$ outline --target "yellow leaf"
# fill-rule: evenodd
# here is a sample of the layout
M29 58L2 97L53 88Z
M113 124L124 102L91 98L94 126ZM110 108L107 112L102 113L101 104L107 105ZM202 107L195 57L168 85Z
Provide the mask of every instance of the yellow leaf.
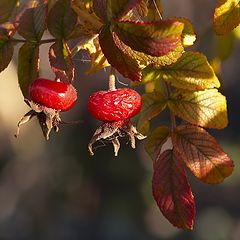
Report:
M91 59L91 66L89 70L85 73L90 74L95 73L102 68L110 66L102 51L98 41L98 38L94 38L87 42L86 44L82 45L80 49L82 49L87 50L89 55Z
M239 39L240 39L240 26L239 26L237 27L233 30L233 32L234 36Z
M145 149L153 161L157 161L163 151L162 152L162 147L163 145L167 140L170 135L170 129L166 126L160 126L153 130L149 136L147 138L145 144ZM163 150L165 150L164 148Z
M171 95L169 100L168 105L171 111L177 116L193 124L209 128L215 128L220 129L226 127L228 123L227 112L226 98L220 93L215 89L208 89L210 90L198 91L177 91Z
M142 81L145 83L157 79L161 78L175 87L190 90L202 90L208 88L220 87L220 83L207 59L203 54L196 52L185 52L178 60L177 62L169 66L165 66L160 68L148 67L145 69L143 71Z
M204 182L213 184L221 182L232 173L234 166L232 161L222 149L215 139L214 137L213 137L202 128L196 126L190 125L182 125L177 127L175 131L172 135L172 138L174 149L179 157L184 161L187 166L195 176L199 179Z
M240 24L240 1L238 0L219 0L216 8L214 14L214 29L217 34L222 35L228 33Z
M89 8L89 3L84 3L84 1L80 0L73 0L72 2L72 6L73 10L77 13L78 17L78 31L83 35L92 36L99 33L99 31L102 26L102 24L99 19Z
M184 23L184 28L182 34L182 40L184 47L188 47L193 45L196 39L196 34L193 27L192 22L185 18L173 18L176 20L180 22Z
M141 128L144 124L145 122L150 120L155 117L165 109L167 101L166 100L162 95L161 93L157 92L153 92L151 93L147 93L142 96L142 100L143 102L139 120L138 123L138 128L142 129Z

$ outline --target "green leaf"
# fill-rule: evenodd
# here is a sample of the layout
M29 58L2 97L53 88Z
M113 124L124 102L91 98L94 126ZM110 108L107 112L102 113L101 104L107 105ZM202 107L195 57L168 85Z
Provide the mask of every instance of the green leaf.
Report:
M145 142L145 149L154 162L157 161L160 155L163 151L162 152L162 147L169 137L170 135L170 129L166 126L161 126L159 127L154 129L147 138Z
M219 0L216 8L214 14L214 28L215 32L219 35L223 35L229 32L239 25L240 23L240 1L238 0Z
M183 125L176 128L172 138L174 148L179 156L183 160L194 175L199 179L204 182L212 184L219 183L221 182L232 173L234 166L232 161L222 149L215 139L202 128L196 126L188 125Z
M164 80L174 86L180 88L190 90L202 90L208 88L220 87L220 83L207 59L203 54L196 52L185 52L178 60L177 62L169 66L165 66L159 69L154 68L146 69L145 74L143 74L144 78L144 83L152 77L155 79L156 77Z
M72 82L72 81L74 77L74 69L73 62L70 51L68 45L64 42L60 40L58 40L50 47L49 52L49 59L52 69L56 75L56 77L60 79L62 81L68 82Z
M156 22L146 22L148 23L130 21L120 22L116 23L114 29L119 37L123 42L134 50L140 52L153 56L163 56L173 51L182 44L181 41L181 35L184 27L183 23L173 20L167 19L169 20L164 20Z
M161 76L161 71L159 69L155 68L152 67L152 66L148 66L142 70L142 75L141 82L142 84L146 84L151 82L156 81L161 78L162 74Z
M112 34L109 28L110 27L105 26L107 27L103 28L99 36L99 41L102 51L110 64L115 68L125 77L130 79L134 81L140 81L141 79L141 69L138 63L133 57L129 55L128 49L125 48L123 43L121 41L117 36L116 34Z
M163 214L174 226L185 229L192 230L195 213L195 204L193 195L182 163L178 156L175 152L171 150L167 150L162 153L154 165L154 172L152 180L152 189L154 198L158 206Z
M142 100L143 102L141 110L140 117L138 123L138 128L142 128L143 125L148 121L155 117L165 109L167 102L167 100L158 92L153 92L151 93L147 93L142 96Z
M18 77L19 85L23 94L25 98L29 98L29 87L32 81L38 78L39 72L39 45L35 43L27 42L20 48L18 56Z
M20 19L20 22L18 28L18 33L27 40L30 41L35 41L39 42L41 39L45 29L46 25L46 17L47 5L42 3L41 5L41 2L38 6L31 8L27 9L23 14Z
M11 15L13 11L17 4L18 0L1 0L0 3L0 24L5 23L3 22L7 22Z
M8 36L7 36L0 34L0 72L2 72L9 64L13 56L14 46L13 42L9 39L8 40Z
M77 22L77 16L76 12L72 9L71 2L71 0L58 0L54 6L51 9L48 16L48 20L47 23L49 31L55 38L60 39L68 39L73 31Z
M192 22L185 18L170 18L179 22L182 22L184 24L184 28L182 34L182 42L184 46L184 47L188 47L193 45L196 39L196 34L193 27Z
M169 100L168 105L171 111L177 116L193 124L209 128L215 128L219 129L227 127L228 122L227 113L226 98L220 93L215 89L208 89L210 90L198 91L187 91L181 90L177 91L171 95Z

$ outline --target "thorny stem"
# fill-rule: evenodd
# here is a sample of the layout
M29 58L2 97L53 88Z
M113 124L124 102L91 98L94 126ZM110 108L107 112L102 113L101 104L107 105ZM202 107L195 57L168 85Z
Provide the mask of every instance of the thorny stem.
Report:
M172 130L174 130L176 127L176 119L174 114L169 108L170 113L171 125ZM171 93L171 89L169 84L164 81L166 89L167 97L168 100L169 98Z
M116 86L115 83L116 79L115 74L115 70L112 66L110 69L109 82L109 90L111 91L116 90Z

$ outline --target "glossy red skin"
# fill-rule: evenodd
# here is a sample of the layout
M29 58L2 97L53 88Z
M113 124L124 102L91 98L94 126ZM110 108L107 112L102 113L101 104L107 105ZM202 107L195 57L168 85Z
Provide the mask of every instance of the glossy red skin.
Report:
M67 83L54 81L46 79L37 79L30 85L29 92L31 100L36 103L47 107L61 111L66 111L73 107L77 100L77 92L75 88L70 84Z
M128 119L138 114L141 109L142 103L141 96L135 91L131 89L127 88L124 88L111 91L100 91L95 93L91 95L88 101L88 108L92 116L99 120L107 122L119 121L124 119Z

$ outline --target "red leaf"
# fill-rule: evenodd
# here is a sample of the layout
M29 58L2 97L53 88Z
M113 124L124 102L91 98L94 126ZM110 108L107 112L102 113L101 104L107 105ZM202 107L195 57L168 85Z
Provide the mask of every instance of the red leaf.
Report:
M182 45L181 35L184 28L184 24L178 21L168 19L170 20L166 20L155 22L138 22L130 21L118 22L115 26L114 30L118 35L121 40L127 45L131 47L134 50L148 54L152 56L163 56L170 52L175 50L178 47Z
M116 35L116 34L112 33L108 27L104 27L106 28L103 28L99 36L99 42L103 52L109 63L121 73L124 77L129 78L134 81L140 81L141 79L141 69L135 59L130 57L123 45L124 45Z
M67 43L64 42L60 40L58 41L57 41L50 47L49 52L49 56L50 64L57 77L61 79L61 81L70 82L72 82L74 75L74 69L73 62L69 48L67 44Z
M152 182L153 195L158 206L165 217L175 226L180 228L192 230L195 213L195 204L194 199L184 168L180 159L175 154L173 150L167 150L162 153L157 161L154 165L154 172Z
M210 184L217 183L221 182L232 173L234 166L233 161L230 159L217 142L214 137L207 133L203 128L191 125L183 125L176 128L172 138L174 147L183 161L185 162L187 166L196 177L202 181Z

